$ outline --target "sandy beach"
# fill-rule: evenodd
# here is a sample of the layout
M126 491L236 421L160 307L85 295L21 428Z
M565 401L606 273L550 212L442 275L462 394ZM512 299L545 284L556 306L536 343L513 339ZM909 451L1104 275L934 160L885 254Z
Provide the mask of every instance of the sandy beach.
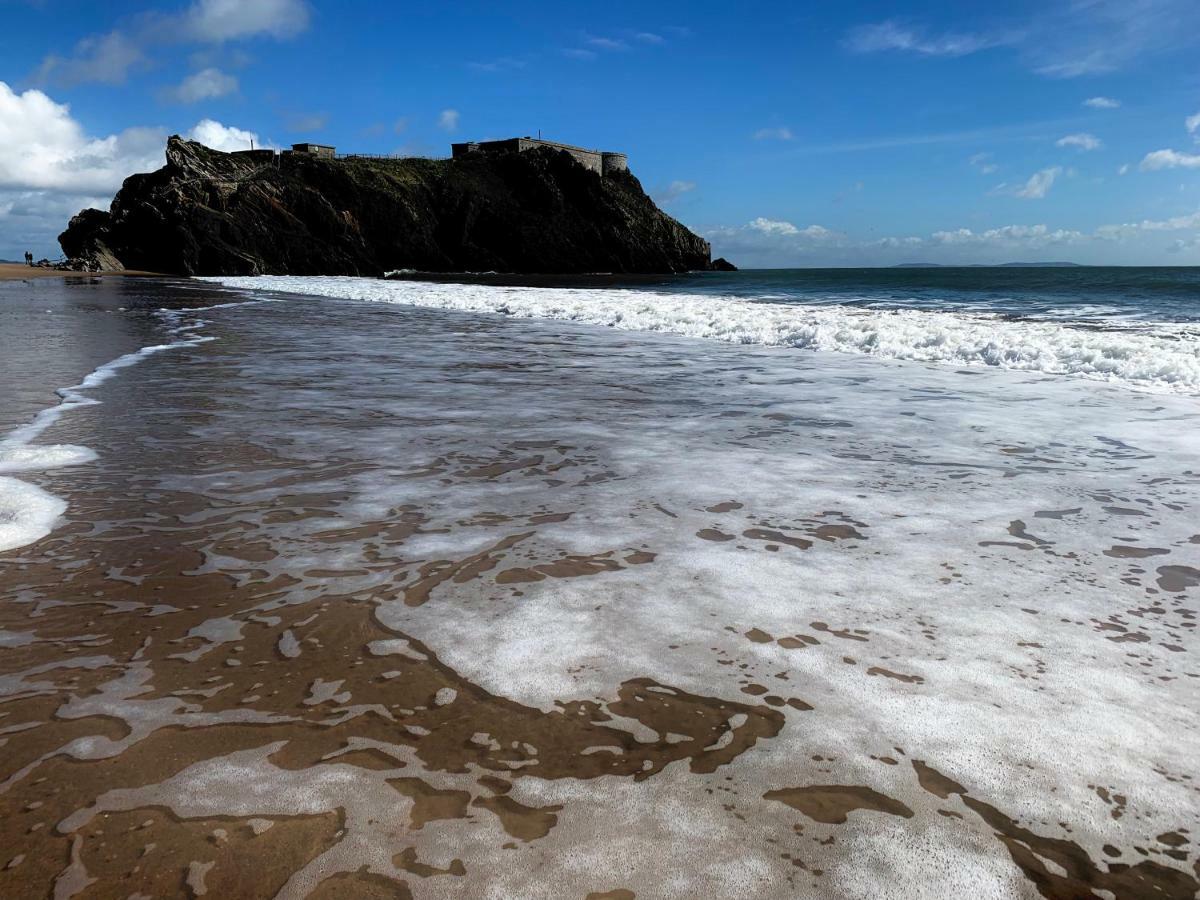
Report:
M155 273L128 270L101 272L66 271L35 266L30 266L20 263L0 263L0 281L25 280L35 278L60 277L90 277L150 275Z
M983 371L718 343L551 321L227 290L196 282L118 279L38 288L24 327L76 328L98 359L142 354L91 385L30 444L4 444L2 476L62 502L44 537L0 555L1 895L30 896L555 897L1192 897L1196 890L1195 598L1200 576L1192 400L1019 372ZM32 355L20 364L28 382L78 384L93 366L46 374ZM30 386L12 415L26 422L54 401Z

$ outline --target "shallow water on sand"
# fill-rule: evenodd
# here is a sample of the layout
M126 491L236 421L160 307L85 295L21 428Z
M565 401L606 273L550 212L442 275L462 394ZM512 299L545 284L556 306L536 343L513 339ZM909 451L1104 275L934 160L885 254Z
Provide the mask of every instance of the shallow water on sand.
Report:
M1195 399L1026 372L967 369L433 309L306 298L196 310L255 298L196 283L113 282L3 289L6 347L61 334L56 353L25 353L4 427L18 427L101 364L145 346L170 345L101 381L27 446L86 447L94 457L11 473L66 505L47 535L0 558L0 896L425 897L1192 897L1198 888L1197 604L1200 600L1200 410Z

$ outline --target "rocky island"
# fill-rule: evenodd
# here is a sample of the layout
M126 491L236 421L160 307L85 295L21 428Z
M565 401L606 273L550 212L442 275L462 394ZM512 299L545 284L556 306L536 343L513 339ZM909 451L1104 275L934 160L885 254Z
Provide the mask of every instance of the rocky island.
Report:
M172 135L166 146L166 166L154 172L127 177L108 210L84 209L58 238L72 268L93 270L136 269L183 275L239 274L380 275L388 271L547 273L673 273L714 268L709 243L657 208L619 154L605 154L605 167L589 167L587 151L530 140L516 152L477 152L480 145L457 145L451 159L339 157L329 148L298 144L293 151L255 150L226 153Z

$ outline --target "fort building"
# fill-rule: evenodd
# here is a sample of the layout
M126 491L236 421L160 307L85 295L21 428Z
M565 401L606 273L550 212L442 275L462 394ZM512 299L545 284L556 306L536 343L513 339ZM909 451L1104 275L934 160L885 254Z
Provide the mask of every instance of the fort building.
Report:
M478 153L493 153L524 152L541 147L547 147L569 153L578 162L586 168L603 176L616 172L628 171L628 161L625 153L595 150L526 136L492 141L455 143L451 145L453 158L459 158Z
M336 158L335 146L304 142L305 143L297 143L292 145L292 152L296 154L306 154L322 158L331 159Z

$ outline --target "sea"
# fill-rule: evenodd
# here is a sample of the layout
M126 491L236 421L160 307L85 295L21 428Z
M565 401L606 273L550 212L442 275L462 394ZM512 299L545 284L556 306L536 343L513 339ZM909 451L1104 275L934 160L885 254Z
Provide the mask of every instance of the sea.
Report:
M1200 268L977 268L752 271L630 278L83 277L0 282L0 896L556 897L1191 898L1200 888L1200 637Z

